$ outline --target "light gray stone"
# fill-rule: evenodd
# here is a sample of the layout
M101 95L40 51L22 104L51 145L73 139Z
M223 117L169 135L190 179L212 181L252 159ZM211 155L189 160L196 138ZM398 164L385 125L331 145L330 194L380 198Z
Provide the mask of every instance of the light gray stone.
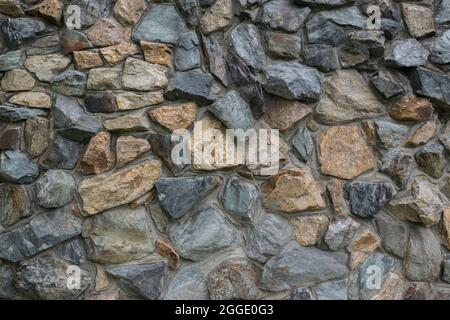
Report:
M39 170L38 165L31 160L29 158L24 152L18 151L7 150L0 153L0 180L21 184L25 184L33 182L39 174Z
M236 91L233 90L228 92L220 98L216 100L213 104L208 107L208 110L212 112L216 117L224 123L227 128L234 129L242 129L246 130L252 128L254 124L254 120L250 109L248 105L239 95Z
M420 66L426 64L429 55L429 51L418 41L415 39L408 39L404 40L394 40L387 46L385 54L385 59L388 64L398 67L407 67Z
M233 29L231 33L230 38L231 45L235 53L249 66L255 69L260 70L264 68L265 62L266 57L265 56L264 49L262 45L261 36L257 27L251 24L241 23Z
M39 205L45 208L52 208L61 207L69 203L73 200L76 189L75 180L71 174L62 170L49 170L36 181L36 195L39 202Z
M250 182L236 176L234 176L229 178L225 186L222 198L222 202L225 210L232 213L241 218L249 220L253 220L256 216L260 207L260 194L256 185Z

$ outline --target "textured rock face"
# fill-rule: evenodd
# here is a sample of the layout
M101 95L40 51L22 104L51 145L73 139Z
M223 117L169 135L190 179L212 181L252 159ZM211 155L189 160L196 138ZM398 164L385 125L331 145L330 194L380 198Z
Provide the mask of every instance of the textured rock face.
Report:
M145 139L139 138L135 138L131 136L122 136L117 139L116 144L116 159L117 157L116 163L118 167L122 167L129 162L137 158L146 152L151 148L149 142Z
M110 133L106 132L99 132L96 136L92 137L83 156L81 160L81 164L82 170L84 174L96 174L105 172L111 170L114 165L115 161L115 156L110 147L111 141L111 137Z
M26 187L18 185L10 185L4 184L0 186L0 224L5 228L9 227L13 225L21 219L31 214L29 206L29 201L28 192Z
M183 104L164 106L160 107L153 110L149 112L150 118L159 124L173 132L178 129L186 129L194 122L197 112L197 107L195 103L187 103Z
M253 68L258 69L262 69L265 64L265 54L263 49L262 44L261 36L256 26L249 24L241 24L234 28L230 36L231 45L238 56L248 65Z
M37 180L36 185L37 198L39 202L39 205L45 208L50 208L61 207L67 204L73 200L76 189L75 180L70 174L62 170L49 170Z
M222 200L224 209L232 213L241 218L253 220L257 214L260 204L260 194L258 188L253 184L243 179L236 177L231 177L228 181L226 185L222 196Z
M39 174L39 170L37 164L30 160L26 154L19 151L4 151L0 153L0 179L4 181L22 184L30 183L36 179Z
M132 58L128 58L125 63L124 72L122 80L124 88L131 89L129 90L148 91L155 90L163 88L167 85L167 79L165 74L166 70L165 68L161 66L148 63L144 61Z
M327 225L328 219L323 215L316 215L312 216L297 217L292 219L291 221L293 225L294 233L297 242L302 246L310 246L316 244L320 239L323 232Z
M254 121L250 109L245 101L240 97L236 91L230 91L211 105L209 109L218 119L222 121L227 128L236 129L242 129L246 130L252 128Z

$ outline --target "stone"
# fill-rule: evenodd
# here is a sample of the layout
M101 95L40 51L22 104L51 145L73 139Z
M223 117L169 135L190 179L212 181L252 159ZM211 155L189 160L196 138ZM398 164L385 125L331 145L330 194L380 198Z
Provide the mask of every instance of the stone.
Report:
M49 54L47 55L41 55L31 56L26 59L24 63L25 68L29 71L35 74L36 77L41 81L46 82L50 82L52 78L57 75L61 72L70 64L71 60L70 58L61 54Z
M306 286L311 285L340 277L346 274L347 268L338 260L334 254L325 252L313 247L301 247L295 242L290 242L281 253L271 258L265 265L261 277L260 284L263 289L271 291L281 291L301 286Z
M429 59L432 63L439 64L445 64L450 63L450 31L448 30L443 32L441 36L435 37L430 40L430 41L425 43L426 48L430 51Z
M171 269L177 269L180 262L180 257L179 255L171 245L167 242L160 239L159 238L156 242L155 246L155 250L160 256L164 257L168 260L168 264Z
M398 67L407 67L420 66L426 64L429 55L429 51L425 49L425 48L421 43L414 39L408 39L404 40L394 40L387 46L385 54L385 60L387 64Z
M265 107L265 113L264 118L267 123L273 128L278 129L281 131L287 131L293 128L297 123L308 115L312 111L309 107L297 101L287 100L276 96L272 96L266 100Z
M81 220L73 215L67 207L64 207L42 213L33 217L28 223L19 227L1 234L0 237L0 257L11 262L18 262L28 258L42 251L52 247L66 240L73 238L81 233Z
M192 28L197 29L200 25L200 17L201 17L199 5L203 5L202 2L203 0L198 1L192 0L178 0L174 1L177 6L177 7L180 12L182 17L186 22L187 25ZM206 0L206 1L210 1L209 5L213 4L210 0Z
M106 18L99 20L91 27L87 30L86 35L93 45L99 47L103 47L115 45L124 42L129 41L130 37L130 30L121 26L116 22L110 19Z
M246 239L247 243L245 250L248 256L248 257L261 263L265 263L273 256L278 254L282 250L284 246L291 238L293 231L291 225L286 220L275 214L267 214L263 220L253 226L249 231Z
M355 70L338 70L335 74L329 77L324 81L323 90L326 98L322 98L316 110L318 120L327 124L338 124L365 118L374 118L384 114L385 107L379 101L367 85L360 74Z
M27 13L30 13L31 15L39 17L51 23L60 26L63 15L64 4L58 0L44 0L38 4L31 7L27 9Z
M206 207L195 215L190 217L185 221L176 223L170 228L169 233L170 238L180 254L184 259L198 261L205 259L210 254L226 248L239 241L240 236L236 228L226 221L217 208L213 207Z
M442 241L444 245L448 248L450 248L450 212L449 208L445 208L444 207L442 221L443 219L442 226Z
M158 4L151 7L142 17L139 23L135 27L133 35L133 40L138 41L151 41L169 43L175 45L178 41L181 34L187 31L186 25L182 18L178 13L173 5L160 5Z
M315 150L314 142L313 141L311 135L306 127L302 125L298 129L292 138L292 144L298 155L301 160L306 163L310 158Z
M50 145L48 153L43 163L48 167L54 169L66 169L70 170L74 168L80 157L83 149L83 145L79 143L70 140L58 138Z
M328 20L333 22L338 25L352 27L360 29L364 28L367 24L366 22L366 18L361 12L358 6L349 6L345 7L339 8L332 10L327 10L321 11L318 15L323 17Z
M106 268L107 273L117 279L120 287L134 295L141 297L147 300L157 300L161 294L166 274L167 264L165 261L161 260L148 263L113 266Z
M254 121L249 107L245 101L240 97L236 91L233 90L228 92L224 95L218 99L211 105L207 109L216 116L227 128L238 129L242 129L247 130L253 127Z
M34 108L30 108L22 107L11 104L2 104L0 107L0 121L14 122L21 121L40 116L47 116L47 112L44 110Z
M329 21L320 15L316 14L310 19L306 23L306 27L308 39L310 43L315 44L319 44L326 45L334 47L343 39L345 34L343 29L339 27L335 24Z
M175 52L174 64L177 70L181 71L185 71L196 68L200 68L201 64L199 46L199 40L196 33L192 31L184 33L180 36L180 40L177 48Z
M397 147L403 144L409 131L409 127L402 125L393 123L388 121L380 120L374 120L373 122L378 140L380 146L385 149L389 149L395 147Z
M407 144L410 146L415 147L426 144L427 142L433 138L437 131L440 125L439 120L435 117L425 122L416 129L411 135L408 139Z
M155 185L157 192L159 202L162 209L169 214L171 218L177 219L185 215L214 189L219 184L220 180L218 177L212 176L204 176L202 177L188 177L166 178L160 178Z
M328 229L324 237L324 241L327 246L330 250L335 251L347 247L351 242L357 230L360 226L360 224L347 216L339 219L335 219L329 224Z
M357 126L337 126L329 128L320 135L318 140L319 158L322 173L344 179L352 179L367 171L372 169L374 166L373 153L361 135Z
M404 97L397 103L392 106L388 109L389 114L392 118L396 120L407 121L421 121L428 120L432 117L434 110L433 105L426 99L413 96L408 97Z
M109 17L112 4L112 0L71 0L71 4L76 6L80 8L81 18L81 25L83 29L91 26L101 18ZM67 9L64 13L65 24L70 23L72 18L73 12Z
M312 67L317 67L321 71L327 73L339 69L340 65L339 62L337 48L322 44L313 44L313 45L304 46L302 54L305 64Z
M132 26L136 24L144 13L147 7L145 0L118 0L115 4L113 10L115 16L120 23L126 26Z
M32 90L35 84L35 80L26 70L18 69L14 69L5 73L1 81L1 86L3 90L8 91L21 91Z
M99 215L96 215L85 220L83 224L82 234L86 247L88 258L98 263L105 264L114 264L121 263L142 258L152 253L154 249L155 236L149 215L148 215L144 206L136 209L120 208L108 210Z
M0 153L0 180L20 184L27 184L32 182L36 179L39 174L39 169L36 163L30 160L26 154L20 151L7 150Z
M25 146L28 154L33 157L37 157L41 155L49 146L50 134L50 122L45 118L40 117L36 117L27 120L25 124L24 133Z
M200 268L196 263L192 265L188 265L179 270L174 276L172 280L169 284L166 292L164 296L164 300L183 300L187 299L204 300L208 300L208 291L206 283L206 275Z
M331 203L333 211L334 217L338 219L341 218L348 218L348 207L344 195L343 184L340 180L336 179L332 179L327 183L326 187Z
M319 74L315 69L308 67L297 62L275 62L266 68L265 73L267 82L264 86L264 88L267 92L292 100L309 100L316 101L320 98L321 92L321 82Z
M309 170L302 168L297 168L295 169L289 169L282 171L275 175L264 185L262 190L263 194L262 202L265 208L289 213L298 212L309 210L317 210L325 208L325 203L321 194L322 192L320 183L314 179Z
M230 35L230 40L231 46L237 56L241 58L248 66L258 70L260 70L264 68L266 56L265 55L260 34L256 26L252 24L243 24L241 23L235 27L232 31Z
M352 2L353 1L345 0L295 0L294 3L302 5L316 6L321 7L328 7L328 6L332 7L336 7L345 5Z
M382 172L390 176L396 184L396 185L402 189L404 189L409 182L411 177L412 167L414 163L414 159L412 155L404 152L400 149L395 148L390 150L385 154L381 160L381 166L380 168Z
M121 88L120 78L121 70L113 68L98 68L90 70L88 79L87 80L87 90L116 90Z
M116 45L105 47L100 49L101 54L110 65L114 65L130 56L131 56L140 52L140 47L134 43L123 42Z
M383 213L376 216L376 223L381 238L381 242L383 247L386 251L395 255L403 259L407 244L408 236L409 232L406 225L402 222L394 218L387 214Z
M35 108L48 109L52 108L52 100L50 96L46 93L42 92L20 92L11 97L8 102L12 104Z
M411 77L411 84L413 89L416 94L432 99L442 104L446 105L450 105L450 76L443 73L436 72L420 67L418 67L413 70Z
M74 60L78 69L84 70L102 66L103 62L100 56L97 52L86 50L84 51L75 51L73 52Z
M111 143L111 133L102 131L92 137L81 160L81 170L85 175L92 174L97 174L106 172L111 170L115 163L115 154L112 152L110 147Z
M221 199L224 209L228 212L232 213L236 216L243 219L252 221L256 218L260 204L260 194L256 185L248 181L235 176L229 178L225 186Z
M288 1L282 0L274 0L266 3L262 6L262 10L259 22L263 25L270 27L270 29L281 30L291 33L296 32L301 28L308 16L311 11L308 7L300 8L292 4Z
M184 104L167 105L159 107L148 112L151 119L167 129L172 132L178 129L187 129L194 121L196 117L197 111L197 107L195 103L182 103Z
M17 295L17 291L14 285L14 280L15 276L13 267L12 266L8 264L3 264L5 265L0 265L0 299L9 299L13 298Z
M60 34L51 34L49 35L45 35L37 39L30 44L25 49L27 56L38 55L44 55L48 54L57 53L63 51L63 48L61 43Z
M385 70L381 70L371 75L370 82L382 96L386 99L388 99L401 93L404 92L403 86L399 84L397 79L393 75L391 72Z
M0 13L10 15L8 16L17 17L22 16L24 13L20 5L20 2L16 0L1 0L0 3Z
M32 213L30 209L28 192L26 187L21 185L7 184L0 184L0 222L1 226L7 228L15 224L25 217L30 215Z
M404 263L405 275L410 279L416 281L430 281L438 277L440 272L442 257L439 240L431 230L427 228L417 227L411 227Z
M209 73L205 73L199 70L191 70L189 71L172 73L169 77L169 84L164 95L168 100L176 100L181 99L194 101L200 106L212 104L213 100L210 95L213 80L211 75Z
M139 157L145 153L151 148L149 143L146 139L131 137L133 136L121 136L117 138L116 147L116 159L117 157L116 163L117 167L121 167Z
M380 245L380 238L374 232L369 229L363 229L361 232L357 233L347 249L350 253L349 268L353 270L367 259Z
M145 112L139 111L131 113L112 119L106 120L103 123L104 128L108 131L116 132L139 131L148 131L150 128L150 122Z
M8 71L14 69L18 69L22 67L23 59L24 61L24 56L23 51L19 50L14 50L16 51L8 51L8 52L1 55L0 56L0 71L5 72L3 71Z
M434 33L435 31L433 13L431 9L418 5L409 3L402 3L402 11L404 20L410 34L415 38L422 38Z
M92 47L92 45L84 33L79 32L75 30L67 29L61 30L60 39L61 45L65 54L70 53L74 51L78 51L90 48Z
M161 92L157 91L149 92L141 94L131 92L127 92L116 94L115 93L117 106L119 110L131 110L143 108L143 107L158 104L164 101L164 98Z
M21 132L20 128L16 126L12 125L8 125L4 127L1 127L0 132L0 150L11 150L16 149L17 146L20 140Z
M438 24L442 24L450 22L450 15L449 17L450 11L450 4L448 0L442 0L438 6L436 11L435 22Z
M450 283L450 257L447 255L445 258L443 266L443 271L442 280L448 283Z
M393 215L401 219L410 221L420 223L426 226L430 226L439 222L441 218L441 214L444 206L438 192L432 184L423 178L417 178L413 180L410 188L404 191L399 192L393 200L388 204L387 209Z
M163 160L165 164L175 176L179 175L183 169L187 165L182 163L175 164L172 160L172 151L174 147L179 143L172 141L171 135L160 134L156 133L151 133L148 138L151 146L152 152Z
M49 170L36 181L36 196L40 206L46 208L56 208L61 207L69 203L73 200L76 189L74 177L68 172L61 170Z
M347 300L347 286L348 284L346 278L341 280L334 280L325 282L318 284L315 288L317 300Z
M203 42L205 49L205 56L207 59L209 65L209 69L210 73L216 77L224 86L228 85L227 71L226 62L225 60L227 55L226 51L220 40L220 36L210 35L212 36L203 38Z
M426 173L432 177L436 178L440 178L443 173L445 165L444 153L444 149L442 145L437 143L427 145L417 150L414 157L419 168Z
M297 242L302 246L310 246L314 245L320 241L322 235L327 227L328 221L327 217L324 215L313 215L311 216L305 216L295 217L291 219L291 223L293 226L294 236Z
M166 68L159 65L153 64L140 60L133 58L128 58L125 63L122 80L123 87L126 89L142 91L149 91L153 90L162 89L166 87L168 83L168 80L166 76Z
M155 182L161 175L161 162L157 160L147 160L138 164L116 171L112 174L106 173L82 180L79 185L78 192L82 202L83 211L90 215L92 215L117 206L128 203L149 191L153 188Z
M369 61L369 59L374 58L383 57L385 45L385 38L383 32L380 30L360 30L356 31L347 32L338 48L338 54L340 62L343 68L346 68L358 66L363 63Z
M68 70L60 74L51 78L51 86L54 91L60 94L71 96L76 96L78 97L83 95L85 90L86 84L86 75L81 72L73 70Z
M206 283L212 300L233 300L237 299L248 300L257 299L259 292L257 285L258 270L252 263L245 259L240 258L238 259L230 259L223 262L219 265L207 275Z
M215 31L223 29L227 27L231 24L231 18L233 17L232 2L231 0L216 0L205 12L201 19L201 23L202 29L206 35Z
M22 44L50 31L50 28L42 21L37 19L26 17L20 17L18 18L8 18L3 20L0 25L0 31L2 35L6 45L11 49L18 49Z
M140 41L141 47L144 53L144 57L145 61L154 64L158 64L167 67L171 69L173 68L172 56L173 54L171 48L166 44L161 43L144 41Z
M91 113L112 113L116 112L118 108L116 102L116 95L110 91L104 92L86 92L84 99L85 106L87 111Z
M267 49L269 54L277 58L296 59L301 55L301 38L295 35L278 33L276 32L266 32L265 37L267 45Z

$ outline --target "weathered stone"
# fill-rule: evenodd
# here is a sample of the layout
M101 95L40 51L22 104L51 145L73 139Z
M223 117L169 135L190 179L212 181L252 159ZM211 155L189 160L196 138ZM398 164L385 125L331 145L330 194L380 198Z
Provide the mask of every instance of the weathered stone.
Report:
M260 204L260 194L256 185L243 179L236 177L230 177L223 192L221 199L225 210L232 213L241 218L253 221L257 215Z
M321 166L321 173L345 179L352 179L369 170L374 167L373 153L361 135L357 126L337 126L328 129L321 134L318 141L319 153L319 159Z
M79 32L75 30L65 29L61 31L60 38L61 44L65 53L70 53L76 51L87 49L92 47L92 45L84 33Z
M273 32L266 32L265 35L267 46L268 53L275 57L279 58L294 59L299 57L301 53L301 38L295 35L285 34Z
M444 282L450 283L450 256L448 255L444 257L443 271L442 278Z
M282 0L277 0L273 1L269 1L263 5L261 15L259 21L262 24L271 28L285 31L290 32L296 32L301 28L305 21L311 11L308 7L300 8L292 4L288 1Z
M28 193L26 187L21 185L7 184L0 184L0 223L3 227L7 228L17 223L20 219L30 215L32 213L30 209Z
M260 70L264 68L266 58L262 44L261 37L257 27L251 24L245 24L241 23L232 30L230 37L231 46L235 53L249 66L255 69Z
M157 91L153 91L155 92L151 92L140 94L129 92L121 93L115 95L116 97L117 106L119 110L132 110L142 108L146 106L151 106L163 102L164 98L161 92Z
M408 184L411 177L411 173L414 160L412 155L403 152L399 149L393 149L390 150L385 154L381 160L381 171L389 175L398 186L403 189Z
M8 15L14 17L18 17L23 15L24 13L21 7L20 2L21 1L15 0L1 0L0 3L0 13Z
M349 268L353 270L362 263L379 247L380 243L380 238L373 232L369 229L363 229L361 232L357 233L347 249L350 253Z
M25 17L21 18L13 18L15 19L8 18L4 19L1 23L0 28L1 33L6 44L10 49L16 49L20 47L24 42L29 41L38 37L38 36L50 31L50 28L42 21L37 19Z
M199 4L203 6L202 0L198 1L194 0L178 0L174 1L177 6L177 7L180 12L182 17L186 22L189 27L196 29L200 26L200 18L201 16L200 11ZM213 3L210 1L209 6Z
M130 37L130 30L119 25L113 20L105 18L97 21L92 27L87 30L86 34L88 38L95 46L102 47L110 46L118 44L124 42L129 41Z
M111 144L111 134L107 132L100 132L91 138L86 150L81 160L81 169L84 174L97 174L109 171L112 169L115 163L115 154L111 150L110 146Z
M324 241L330 250L335 251L344 248L348 246L352 240L354 236L356 231L360 226L360 224L347 216L340 219L336 219L329 224L328 229L324 237Z
M370 58L382 57L384 52L385 40L383 32L379 30L360 30L356 31L347 32L338 48L339 59L343 68L346 68L358 66L363 63L369 61Z
M395 147L397 147L403 144L409 131L409 127L402 125L393 123L388 121L380 120L374 120L373 122L376 133L378 140L380 146L385 149L389 149Z
M382 94L382 95L386 100L400 93L405 92L403 86L399 84L397 79L395 79L391 72L384 70L380 70L373 75L370 79L371 84L376 88L378 92Z
M140 41L140 45L144 53L145 62L146 61L153 64L159 64L163 66L167 67L171 69L173 68L172 55L172 50L168 45L161 43L144 41Z
M81 233L81 220L73 215L67 207L50 211L37 215L27 224L4 233L0 234L0 258L14 262L21 261L34 255L57 244L74 237Z
M209 66L209 70L222 84L226 86L228 85L227 70L225 58L227 55L226 51L220 40L220 37L212 35L209 37L204 37L203 40L205 49L205 53Z
M149 91L154 90L161 89L166 87L168 82L166 75L166 68L159 65L151 64L144 61L133 58L128 58L125 63L122 81L124 88L132 90L145 91Z
M317 15L324 17L324 18L333 22L336 24L343 26L349 26L360 29L366 27L366 22L367 18L362 14L358 6L346 6L348 7L339 8L331 10L320 11Z
M0 299L9 299L13 298L17 295L17 291L14 285L14 280L15 276L14 271L12 265L6 264L0 264Z
M448 30L438 37L435 37L424 43L426 47L430 52L429 60L433 63L440 64L445 64L450 63L450 31Z
M445 167L444 150L443 146L441 144L435 143L423 147L416 151L415 156L414 156L417 164L420 169L432 177L436 178L440 178L442 175Z
M402 3L402 11L404 20L409 32L413 37L417 38L421 38L429 35L435 32L434 21L433 15L434 15L432 10L423 6L418 5L409 3Z
M187 299L204 300L208 299L208 290L206 284L206 275L200 268L196 263L192 265L188 265L183 268L177 272L168 287L165 295L163 299L170 300L183 300Z
M16 94L10 98L8 102L12 104L24 106L29 107L45 109L50 109L52 106L52 102L51 97L47 94L43 92L22 92Z
M121 132L132 131L145 131L149 130L150 126L150 122L145 112L138 111L132 113L117 117L117 118L106 120L103 123L104 128L108 131L117 131Z
M86 246L89 259L102 264L109 263L119 263L142 258L150 254L154 251L154 246L155 236L150 218L147 213L145 208L141 207L133 210L121 207L106 211L101 214L89 218L84 221L82 235L85 241Z
M426 64L429 55L429 51L425 49L421 43L414 39L408 39L404 40L394 40L387 46L385 54L385 60L387 64L392 65L398 67L409 67L418 66Z
M131 26L137 23L147 8L145 0L118 0L115 4L113 10L114 14L118 21L124 25Z
M344 5L353 2L349 0L295 0L294 3L302 5L316 6L321 7L329 7L327 6L334 7L342 6Z
M35 74L37 78L41 81L46 82L50 82L53 76L57 75L61 72L70 64L71 60L70 58L61 54L50 54L46 55L41 55L31 56L26 59L24 65L27 70Z
M0 180L21 184L27 184L32 182L36 179L39 174L39 170L37 164L31 161L26 154L19 151L14 151L8 150L0 153Z
M204 260L210 253L224 249L239 241L240 239L237 229L225 220L221 213L214 207L206 207L196 214L183 222L179 222L171 227L169 233L172 242L176 247L181 256L186 259L196 261Z
M438 129L440 124L438 119L436 117L424 123L414 131L412 135L408 139L407 143L409 146L416 147L425 144L434 137L435 134Z
M442 0L436 10L435 22L439 24L442 24L450 22L450 2L447 0Z
M72 96L82 96L84 93L86 85L86 75L81 72L73 70L68 70L58 75L53 77L52 77L50 81L53 90L58 93L65 95Z
M101 18L109 17L112 1L110 0L71 0L70 3L80 8L81 14L81 25L83 29L91 26ZM72 22L73 18L73 11L69 10L64 11L65 24Z
M201 21L202 29L206 35L207 34L228 27L231 23L231 19L233 15L232 6L232 0L216 0L207 10L202 17Z
M161 158L174 175L179 175L186 164L181 163L175 164L172 160L172 151L174 147L179 143L171 140L171 135L167 135L155 133L151 133L148 138L151 145L152 151L154 154Z
M194 121L196 117L197 111L197 107L195 103L182 103L184 104L168 105L159 107L150 111L149 115L152 120L171 131L174 131L178 129L187 129Z
M30 90L34 87L35 81L33 77L25 70L19 69L14 69L5 73L1 81L1 86L3 90L8 91L23 91Z
M29 13L34 16L40 17L49 22L56 25L60 25L62 18L63 14L64 4L58 0L44 0L38 4L31 7L27 9L27 13Z
M308 39L310 43L316 44L320 44L332 46L336 46L343 38L345 34L343 30L335 24L329 21L320 15L316 14L310 19L306 23L306 27Z
M381 238L383 248L388 252L393 254L403 259L408 237L408 230L406 225L397 219L394 218L387 214L383 213L376 216L376 222Z
M310 134L306 126L302 125L299 128L292 138L292 142L293 146L301 160L306 163L310 158L315 150L314 143Z
M196 33L192 31L182 34L177 48L175 52L175 57L174 61L176 69L180 71L184 71L200 67L201 65L199 46L199 41Z
M73 200L76 189L75 180L71 174L62 170L49 170L36 181L36 196L40 206L46 208L54 208L61 207L69 203Z
M337 280L329 281L321 283L315 287L316 295L318 300L347 300L347 286L348 284L346 278L341 280Z
M16 149L17 146L20 140L21 132L20 127L13 125L8 125L0 128L0 150L11 150Z
M416 94L424 96L432 99L438 102L443 104L450 105L450 76L443 73L436 72L420 67L416 67L412 73L411 78L411 83L414 90Z
M23 51L19 50L15 50L17 51L10 51L4 54L0 55L0 71L4 72L9 70L21 68L23 63L24 57Z
M290 220L293 226L294 235L297 242L302 246L309 246L314 245L319 242L322 235L328 223L328 218L324 215L315 215L311 216L305 216L295 217Z
M4 121L13 122L21 121L40 116L47 116L47 111L38 109L22 107L11 104L2 104L0 107L0 120Z
M116 112L118 108L116 102L116 95L109 91L104 92L90 92L86 93L84 99L86 110L91 113L112 113Z
M60 138L57 138L50 147L46 158L44 164L50 168L55 169L67 169L69 170L74 168L80 157L83 149L83 145L79 143L73 141Z
M169 266L173 269L177 269L180 262L180 257L179 255L171 245L167 242L160 239L159 238L156 242L155 246L155 250L160 256L165 257L168 261Z
M234 91L230 91L223 96L217 100L208 108L218 119L222 121L227 128L240 129L246 130L253 127L254 121L249 107L245 101L239 96L237 92L233 90Z
M126 42L123 42L116 45L105 47L100 49L101 54L110 65L113 65L125 59L130 56L131 56L140 52L139 46L135 44Z
M85 50L86 51L75 51L73 52L74 60L78 69L84 70L102 66L103 62L100 56L97 52Z
M432 105L427 99L411 96L413 97L404 97L397 103L390 108L389 109L389 113L391 117L397 120L414 121L421 121L430 119L433 114L434 110Z
M360 74L354 70L341 70L326 79L323 85L323 90L326 94L326 98L322 98L316 110L317 116L319 120L327 124L335 124L348 122L365 118L375 118L385 113L385 108L378 100L366 84Z
M443 212L442 233L442 241L444 245L448 248L450 248L450 209L448 208L444 208Z
M193 70L189 71L172 73L169 77L169 84L165 96L168 100L175 100L179 99L192 100L201 106L211 104L213 100L210 95L212 84L212 76L208 73L201 72L200 70Z
M121 167L128 163L137 158L149 150L150 150L150 145L146 139L139 138L135 138L131 136L122 136L117 139L116 146L116 155L117 159L116 164L119 167Z
M186 214L220 183L220 178L213 176L205 176L201 177L189 177L167 178L160 178L155 184L161 208L173 218L180 218Z
M332 208L333 208L334 218L348 218L348 207L344 196L343 183L337 179L333 179L328 182L326 186L331 202Z
M120 78L121 70L113 68L98 68L90 70L89 75L87 82L87 89L92 90L115 90L121 88Z
M27 119L24 130L25 148L26 146L27 153L34 157L41 155L47 148L49 144L50 134L50 122L45 118L39 117Z
M63 51L63 48L61 44L60 35L58 34L51 34L49 35L45 35L35 40L26 47L25 49L27 56L38 55L44 55L48 54L57 53Z
M338 69L340 65L339 62L337 50L336 48L321 44L317 44L304 47L302 56L303 54L304 63L309 66L316 67L323 72L330 72Z
M275 96L270 97L270 99L267 99L265 106L265 115L264 119L271 127L284 131L290 130L292 128L302 119L306 117L311 111L310 108L297 101L288 100Z

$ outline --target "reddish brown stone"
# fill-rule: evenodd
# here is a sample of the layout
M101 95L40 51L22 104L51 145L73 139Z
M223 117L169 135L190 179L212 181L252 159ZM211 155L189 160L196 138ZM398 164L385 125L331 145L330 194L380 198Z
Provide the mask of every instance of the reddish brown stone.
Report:
M430 119L432 117L434 110L431 102L424 98L414 97L416 96L411 96L402 98L399 102L393 105L388 111L391 117L396 120L422 121Z
M145 61L156 64L159 64L171 68L173 67L172 56L172 51L168 45L160 43L153 42L141 41L140 44L144 52Z
M114 165L115 161L115 154L111 151L110 147L111 143L111 134L108 132L101 132L96 135L92 137L88 145L85 153L81 161L81 166L83 174L96 174L105 172L111 170Z
M98 21L86 32L87 36L90 41L96 46L102 47L114 45L124 42L128 41L130 37L130 29L121 26L117 23L112 20L104 18Z
M297 101L293 101L284 99L279 97L271 97L266 101L265 108L265 120L271 127L284 131L291 129L296 124L310 113L311 109L303 104Z
M161 256L168 259L169 264L170 268L175 269L177 269L180 260L180 256L179 255L171 245L167 242L160 239L159 238L156 242L155 247L155 251Z

